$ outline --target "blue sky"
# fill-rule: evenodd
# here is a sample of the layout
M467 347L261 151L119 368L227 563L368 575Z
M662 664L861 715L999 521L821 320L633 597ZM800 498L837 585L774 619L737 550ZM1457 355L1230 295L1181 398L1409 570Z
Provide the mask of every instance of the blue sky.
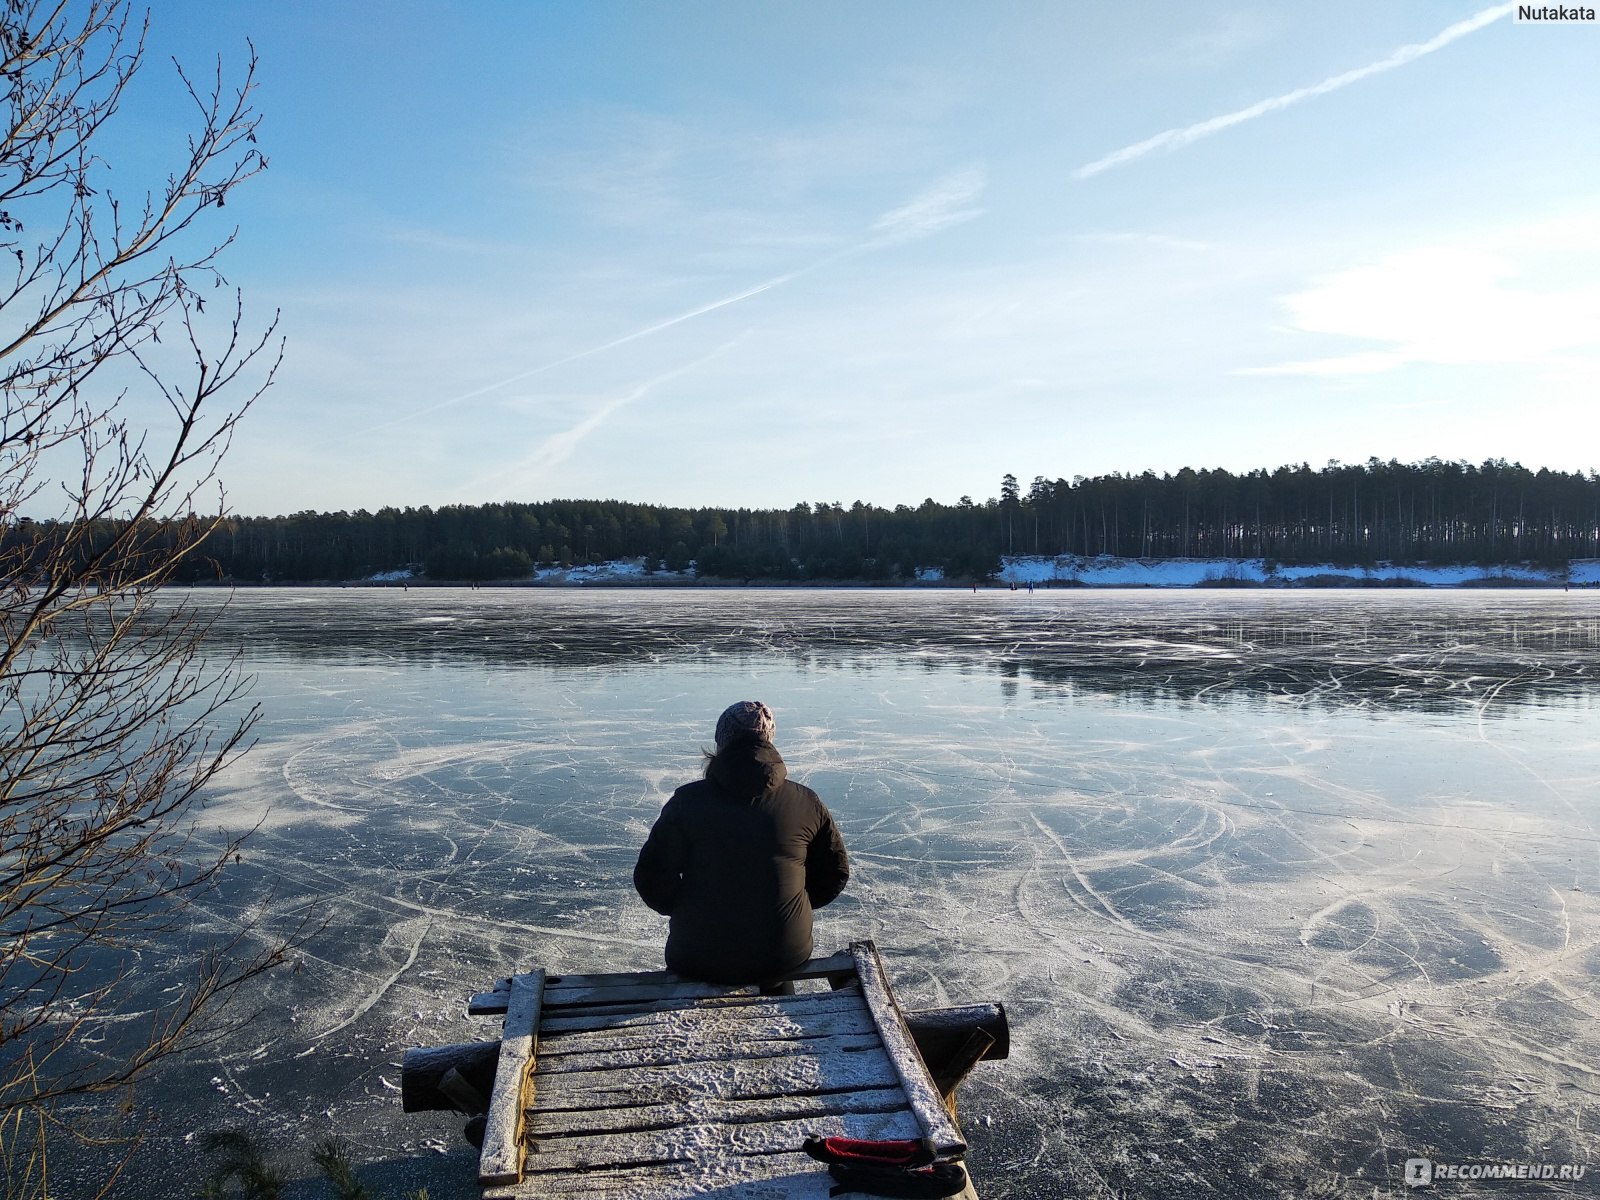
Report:
M182 129L163 56L241 66L247 36L260 54L261 143L272 165L227 206L241 233L224 266L258 319L280 308L288 353L276 384L240 429L224 471L231 507L244 514L585 496L683 505L778 506L821 500L903 503L995 495L1002 473L1022 478L1385 458L1500 458L1576 471L1600 468L1600 25L1515 24L1508 6L1440 2L1335 4L820 2L242 3L157 0L149 77L123 117L151 153Z

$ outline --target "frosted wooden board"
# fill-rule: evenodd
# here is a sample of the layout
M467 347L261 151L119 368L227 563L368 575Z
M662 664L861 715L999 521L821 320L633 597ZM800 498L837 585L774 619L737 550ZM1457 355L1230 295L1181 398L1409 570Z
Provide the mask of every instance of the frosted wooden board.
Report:
M644 1017L614 1024L602 1018L547 1018L539 1023L539 1054L563 1054L575 1045L587 1050L620 1050L625 1046L680 1042L716 1037L773 1038L802 1037L831 1037L836 1034L869 1034L878 1030L859 999L852 1005L813 1009L800 1014L765 1011L738 1018L680 1010L675 1013L651 1013Z
M677 1000L741 995L757 996L759 990L755 987L732 989L725 986L695 982L677 981L653 983L635 986L573 987L551 989L550 1001L553 1007L620 1004L633 1001Z
M545 972L537 970L513 978L479 1164L479 1182L487 1184L514 1182L520 1177L523 1155L524 1087L535 1052Z
M573 1052L555 1058L541 1052L538 1070L539 1077L569 1071L624 1069L678 1066L688 1071L703 1063L740 1060L771 1060L796 1056L822 1058L835 1054L853 1052L880 1052L881 1043L875 1030L866 1034L800 1039L722 1039L675 1045L669 1044L616 1050L599 1048L591 1052Z
M564 1200L569 1197L587 1200L685 1200L689 1197L711 1195L720 1200L828 1200L833 1181L823 1165L799 1152L718 1163L712 1171L700 1164L548 1175L515 1188L494 1189L484 1192L485 1200Z
M585 1200L686 1200L690 1197L715 1196L717 1200L828 1200L833 1181L824 1166L801 1153L755 1156L710 1164L674 1165L643 1169L546 1174L517 1188L493 1189L485 1193L485 1200L564 1200L569 1197ZM953 1200L978 1200L970 1185Z
M872 1053L842 1054L823 1059L808 1057L697 1064L691 1072L664 1067L608 1071L578 1071L539 1076L537 1103L540 1108L574 1107L648 1103L687 1103L697 1098L726 1098L772 1096L792 1092L815 1092L896 1086L900 1079L887 1057L880 1051Z
M691 1021L709 1026L719 1020L730 1022L771 1018L808 1022L817 1014L835 1012L865 1012L858 990L851 990L791 998L755 997L712 998L693 1005L662 1001L622 1008L546 1009L541 1020L541 1035L547 1035L576 1030L617 1029L644 1025L681 1023Z
M614 1168L679 1162L702 1163L727 1158L790 1152L798 1148L809 1134L866 1138L913 1138L921 1136L919 1124L909 1111L820 1117L803 1120L728 1123L689 1121L670 1129L621 1133L600 1132L540 1139L525 1159L524 1180L545 1172L581 1170L596 1167Z
M745 1122L767 1120L792 1120L857 1113L910 1112L900 1088L855 1089L836 1093L808 1093L751 1099L702 1098L695 1107L696 1118L716 1122ZM528 1113L526 1135L533 1138L574 1133L675 1128L683 1122L686 1113L682 1105L656 1104L612 1108L547 1111L540 1109Z
M967 1145L951 1118L923 1062L890 990L875 946L869 941L851 943L863 995L880 1032L887 1055L906 1090L909 1103L922 1125L924 1133L941 1153L964 1154Z
M569 1002L554 997L582 991L593 991L596 999L604 999L602 993L608 989L633 990L648 987L667 987L685 984L706 991L679 993L708 995L726 993L729 989L723 986L692 983L666 970L649 972L554 975L547 977L546 990L549 1004ZM822 978L853 972L854 962L848 951L819 959L814 959L782 978L797 980ZM469 1000L469 1012L480 1016L504 1010L509 994L510 980L498 980L493 990L476 994Z
M651 972L584 974L566 974L548 977L547 988L552 989L588 987L632 987L644 984L685 982L682 977L666 971ZM847 951L824 958L813 959L795 970L784 974L778 978L795 980L823 978L834 974L853 973L855 961ZM727 985L710 985L720 986L727 991Z

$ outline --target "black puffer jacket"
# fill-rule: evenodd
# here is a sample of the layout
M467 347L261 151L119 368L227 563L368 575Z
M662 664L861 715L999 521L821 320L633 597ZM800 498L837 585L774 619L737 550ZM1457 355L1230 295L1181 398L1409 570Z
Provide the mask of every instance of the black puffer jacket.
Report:
M690 977L718 983L764 983L805 962L812 954L812 911L834 900L849 879L847 851L828 811L813 791L787 779L787 770L775 746L749 738L726 746L709 765L706 779L679 788L663 808L638 859L633 878L639 895L651 908L672 918L665 953L667 968Z

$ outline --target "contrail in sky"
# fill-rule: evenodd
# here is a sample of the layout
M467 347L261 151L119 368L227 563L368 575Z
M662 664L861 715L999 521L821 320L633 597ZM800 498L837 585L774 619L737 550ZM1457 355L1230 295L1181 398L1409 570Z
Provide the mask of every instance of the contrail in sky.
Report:
M572 454L581 441L622 408L641 399L656 388L717 358L735 346L746 335L742 334L703 356L662 373L638 385L630 391L605 402L573 427L545 437L531 453L520 461L472 484L472 495L482 495L487 486L501 480L558 465Z
M521 465L524 470L546 468L557 464L569 457L578 444L618 410L640 399L661 385L702 366L727 352L742 339L741 335L697 359L662 373L638 385L631 391L604 404L572 428L546 437Z
M624 345L761 294L818 269L854 255L891 244L920 239L980 215L982 210L974 206L986 183L980 170L968 168L934 184L905 205L884 214L873 224L874 237L723 298L595 345L367 428L374 431L401 424L481 396L515 383Z
M1379 61L1331 77L1318 83L1260 101L1248 107L1186 126L1167 130L1075 169L1073 178L1085 179L1143 157L1157 150L1180 148L1229 128L1316 97L1336 91L1352 84L1410 63L1511 14L1516 6L1511 2L1484 9L1462 21L1448 27L1426 42L1405 45Z
M376 430L403 423L473 399L514 383L646 337L689 320L752 297L785 283L831 260L826 260L773 278L735 294L661 321L606 342L529 369L371 427Z

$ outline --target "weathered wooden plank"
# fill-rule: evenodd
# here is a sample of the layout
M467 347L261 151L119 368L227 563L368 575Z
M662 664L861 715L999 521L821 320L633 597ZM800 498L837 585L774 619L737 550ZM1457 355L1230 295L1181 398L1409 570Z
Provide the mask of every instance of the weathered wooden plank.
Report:
M614 1033L609 1030L595 1030L586 1034L539 1035L539 1058L542 1062L568 1054L593 1054L602 1052L675 1050L679 1053L694 1054L707 1042L735 1042L744 1045L760 1045L767 1042L809 1042L828 1037L858 1037L865 1034L877 1037L877 1030L868 1013L825 1013L808 1027L793 1027L786 1024L737 1024L733 1026L657 1026L652 1029L632 1029Z
M513 1183L521 1177L524 1148L523 1133L525 1098L524 1089L536 1052L541 1002L545 972L540 968L513 978L479 1164L479 1176L481 1184Z
M605 1005L657 1000L683 1000L725 996L756 996L760 992L755 986L737 987L691 981L664 981L630 986L551 988L547 994L547 1004L553 1009L579 1005Z
M575 1045L606 1042L621 1044L690 1038L738 1037L779 1038L854 1032L874 1027L863 1000L857 993L851 1003L816 1007L800 1013L773 1008L753 1006L735 1010L704 1011L693 1009L647 1014L642 1018L616 1023L597 1016L569 1019L545 1017L541 1025L541 1039L549 1043L551 1052L558 1052Z
M565 1010L559 1013L546 1010L541 1018L541 1034L545 1036L602 1029L617 1030L669 1025L691 1019L711 1027L721 1020L731 1027L746 1021L757 1022L787 1020L797 1023L808 1023L821 1014L841 1012L866 1012L859 991L853 988L848 991L792 997L733 997L724 1002L654 1002L623 1009Z
M924 1134L932 1139L939 1152L945 1154L964 1154L966 1147L964 1139L950 1117L906 1026L894 997L875 946L870 940L851 943L851 952L855 956L861 989L883 1040L884 1047L905 1089L909 1103L922 1125Z
M667 970L648 970L635 972L569 973L547 975L547 988L577 987L633 986L642 983L686 981L686 977ZM853 972L855 965L854 957L846 950L828 956L811 959L794 970L777 976L776 980L791 979L795 980L824 978L843 972ZM509 991L509 977L496 980L493 991Z
M583 987L630 986L640 982L655 982L663 980L681 981L684 977L667 971L582 974L566 974L550 977L547 986L578 986ZM774 981L788 979L796 980L824 978L834 974L854 971L854 958L847 950L830 956L811 959L794 970L780 974Z
M686 1103L701 1097L752 1098L796 1092L814 1092L895 1086L901 1077L882 1050L818 1057L810 1056L700 1064L691 1072L660 1067L566 1072L539 1077L538 1107L542 1109L597 1107L649 1103Z
M898 1086L825 1093L805 1093L752 1099L702 1098L695 1103L695 1113L698 1118L718 1122L743 1122L767 1120L794 1120L850 1113L908 1112L903 1091ZM546 1111L531 1107L527 1114L526 1136L535 1138L548 1135L673 1128L683 1123L686 1109L679 1104L649 1104L624 1107Z
M540 1176L518 1187L486 1191L484 1200L607 1200L681 1200L713 1194L720 1200L828 1200L833 1182L825 1167L800 1152L742 1157L718 1163L679 1164L647 1169L558 1173ZM970 1184L952 1200L978 1200Z
M626 1069L675 1065L692 1072L700 1063L763 1060L797 1056L824 1058L837 1054L880 1050L883 1045L875 1029L864 1034L797 1039L704 1039L697 1041L617 1050L599 1047L592 1051L576 1051L554 1058L542 1053L536 1069L537 1078L572 1071Z
M776 1004L782 1007L797 1006L801 1008L838 996L850 997L857 990L856 986L853 982L850 987L838 993L817 993L790 997L749 994L723 994L700 998L690 998L643 1000L613 1005L602 1004L564 1006L550 1015L564 1017L589 1015L604 1016L610 1015L625 1016L641 1013L679 1011L691 1008L707 1011L738 1008L758 1004Z
M568 1002L559 998L569 991L666 987L694 982L668 971L644 971L557 975L548 976L546 986L547 1004L554 1005ZM822 958L815 958L779 978L796 980L827 978L854 970L854 959L847 951ZM474 994L469 1001L469 1013L484 1015L504 1010L509 991L509 980L497 980L492 990ZM714 994L731 990L728 985L700 984Z
M778 1155L752 1156L717 1164L713 1170L705 1164L682 1164L644 1169L544 1174L522 1186L485 1191L484 1200L615 1200L682 1200L712 1194L719 1200L828 1200L833 1182L824 1166L800 1152Z
M634 987L645 984L667 984L687 982L684 977L665 970L653 971L547 975L546 987L548 991L559 986L574 987L598 987L617 986ZM509 995L510 981L509 976L495 981L492 990L473 994L472 1001L498 1005L503 1011Z
M729 1157L782 1153L797 1149L808 1135L857 1137L866 1139L913 1138L921 1136L920 1124L911 1112L903 1110L889 1113L856 1113L812 1118L807 1120L730 1123L704 1122L690 1118L673 1129L552 1137L540 1140L530 1150L524 1166L524 1179L551 1172L619 1168L677 1163L713 1164Z

